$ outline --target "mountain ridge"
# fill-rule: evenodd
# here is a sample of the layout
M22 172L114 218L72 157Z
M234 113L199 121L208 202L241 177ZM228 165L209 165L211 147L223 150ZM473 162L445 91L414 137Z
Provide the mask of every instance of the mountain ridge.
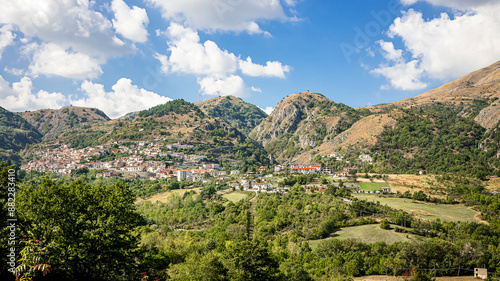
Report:
M266 113L255 105L248 103L237 97L229 95L229 96L216 97L211 99L196 103L194 104L197 106L203 111L205 115L216 118L221 118L242 132L248 135L253 128L262 122L263 119L267 117Z

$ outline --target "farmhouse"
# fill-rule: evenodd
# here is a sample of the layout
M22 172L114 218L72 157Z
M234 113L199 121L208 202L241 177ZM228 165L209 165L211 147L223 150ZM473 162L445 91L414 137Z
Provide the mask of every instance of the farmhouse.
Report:
M255 189L259 191L271 191L273 188L272 184L268 183L252 183L252 189Z

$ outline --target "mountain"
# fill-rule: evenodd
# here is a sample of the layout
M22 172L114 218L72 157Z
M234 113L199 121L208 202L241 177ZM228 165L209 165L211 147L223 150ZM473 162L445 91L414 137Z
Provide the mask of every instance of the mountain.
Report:
M349 128L364 115L370 114L368 111L356 110L346 105L334 102L320 94L309 92L303 92L299 94L293 94L285 98L278 104L270 115L256 127L252 130L249 136L254 139L263 144L266 150L279 162L283 162L290 161L295 156L319 146L324 142L333 138Z
M134 119L119 119L101 123L97 123L87 127L83 127L67 130L56 140L60 143L68 143L75 148L82 148L115 141L153 140L165 143L182 143L194 145L199 153L209 155L223 159L236 160L256 164L268 162L265 150L256 142L252 140L222 119L208 117L194 104L181 100L174 100L140 112Z
M223 97L217 97L199 103L195 103L203 112L207 116L215 118L221 118L240 131L247 134L256 126L261 123L263 119L267 117L266 113L255 105L248 103L237 97L231 96L225 96Z
M30 123L34 127L43 135L43 140L54 140L65 130L109 121L110 119L105 113L98 109L94 108L88 108L71 106L67 106L57 110L45 109L36 111L16 113Z
M391 103L378 105L367 108L375 112L380 112L389 108L400 107L405 108L418 107L434 104L438 102L452 106L464 106L465 111L460 114L465 117L473 117L475 121L488 130L494 127L500 120L500 101L497 101L500 96L500 61L489 66L473 72L465 76L445 84L437 88L416 96ZM478 112L477 111L467 112L467 108L480 106L483 105L482 109ZM466 114L471 112L474 116Z
M20 159L17 153L27 145L41 142L42 136L33 126L20 116L13 113L1 107L0 108L0 159L4 160L11 159L18 163Z

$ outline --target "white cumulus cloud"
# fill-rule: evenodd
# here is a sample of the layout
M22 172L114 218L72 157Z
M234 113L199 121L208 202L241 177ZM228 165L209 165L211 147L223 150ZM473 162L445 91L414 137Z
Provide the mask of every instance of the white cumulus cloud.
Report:
M421 12L410 9L404 12L402 16L395 19L388 32L389 37L401 39L405 50L395 50L391 42L378 41L382 49L387 63L372 71L373 74L379 74L385 76L393 87L400 89L412 90L424 88L427 84L421 81L425 79L437 79L445 81L458 78L468 73L487 66L497 61L500 57L500 3L496 1L476 1L468 0L458 1L424 0L432 4L452 8L454 12L453 17L444 12L437 17L429 19L425 18ZM402 0L402 3L410 5L419 0ZM406 61L402 58L402 51L412 57ZM397 71L407 71L398 75Z
M222 50L215 42L208 40L203 43L200 42L200 38L197 31L176 23L171 23L165 34L168 39L168 50L169 54L156 54L156 58L160 61L162 65L161 70L166 73L179 73L196 75L200 90L203 94L214 95L217 91L221 91L226 95L245 96L249 94L251 90L246 87L243 78L238 74L239 70L244 75L255 77L272 77L285 78L285 74L290 71L290 67L277 61L269 61L264 65L254 64L249 56L244 62L239 56L226 50Z
M3 0L0 15L0 24L10 25L18 32L22 49L26 49L35 42L43 49L24 53L35 57L28 57L32 62L29 69L34 75L39 74L55 75L77 79L96 78L100 73L100 65L104 64L109 58L122 56L135 51L134 43L121 41L116 35L119 33L132 40L143 40L141 32L147 19L142 10L134 8L127 10L116 1L115 22L115 32L112 22L99 11L103 6L97 6L95 1L83 0L46 0L42 1L22 0ZM75 64L79 58L83 69L79 71L75 69ZM53 55L58 53L63 57L57 57ZM69 67L64 59L69 59ZM126 16L128 10L128 18L124 20Z
M250 33L264 33L256 22L263 20L287 19L279 0L256 0L252 1L236 0L215 0L211 1L201 0L185 0L181 1L175 0L147 0L154 5L160 8L165 19L181 23L196 30L215 31L233 31L237 32L246 31Z
M126 38L132 41L142 43L147 41L148 32L146 28L149 22L149 19L145 9L135 6L131 9L123 0L113 0L111 7L115 14L115 18L112 22L115 30Z
M31 49L34 53L32 62L29 68L31 73L36 76L40 74L43 74L48 76L55 75L68 78L77 79L91 79L96 78L103 72L97 60L89 56L82 53L78 53L70 52L55 44L50 43L48 44L44 44L35 49Z
M24 77L18 82L14 82L11 87L8 82L0 75L0 105L10 111L20 111L44 109L48 108L55 109L62 107L67 101L66 97L61 93L51 93L41 90L33 94L33 83L29 77Z
M202 75L209 75L219 77L223 77L230 73L234 73L237 69L238 65L237 63L238 59L234 54L221 50L215 42L208 40L201 45L200 40L197 32L189 28L186 28L178 24L172 23L166 33L169 39L169 45L170 57L158 56L162 64L162 70L165 72L175 72Z
M173 100L167 97L161 96L156 93L141 89L134 85L133 85L131 80L126 78L120 78L112 88L112 92L105 92L104 85L85 80L81 85L81 89L86 97L71 101L72 105L87 107L96 107L102 110L111 118L117 118L131 112L147 109L154 106Z
M264 110L263 108L264 113L265 111L267 115L270 115L274 109L273 107L267 106Z
M427 87L427 84L421 81L424 70L420 68L418 60L413 60L409 62L404 61L402 50L396 50L392 42L387 42L380 40L376 42L380 45L383 55L390 64L381 64L379 68L373 69L370 73L377 75L382 75L390 81L390 85L386 85L382 86L382 89L394 88L404 90L418 90Z
M11 32L12 30L12 26L10 25L5 25L1 27L0 28L0 59L5 48L13 43L14 39L17 36Z
M219 79L212 77L198 78L198 82L200 86L200 90L203 94L210 95L231 95L239 97L244 97L248 96L248 90L243 80L240 76L236 75L232 75L226 78Z
M113 31L112 23L102 14L93 9L94 2L86 0L46 0L42 1L20 0L4 0L2 3L2 10L0 18L0 23L5 24L11 24L15 26L27 37L37 37L46 42L52 42L66 49L71 47L74 52L81 52L93 56L104 58L123 55L130 52L134 49L117 39Z
M254 77L263 76L285 78L285 73L290 72L290 67L285 65L284 67L281 62L275 61L268 61L265 66L253 63L250 57L248 57L247 60L239 60L239 66L243 74Z
M252 92L256 92L260 93L263 91L261 89L253 86L252 85L251 90Z

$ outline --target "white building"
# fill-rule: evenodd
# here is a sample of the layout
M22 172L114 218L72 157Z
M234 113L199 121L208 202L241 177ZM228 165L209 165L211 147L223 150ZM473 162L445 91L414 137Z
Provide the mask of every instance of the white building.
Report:
M266 182L264 183L251 183L252 189L260 191L269 191L273 190L273 188L272 184Z
M187 170L178 170L177 173L177 180L180 181L187 179L189 171Z

